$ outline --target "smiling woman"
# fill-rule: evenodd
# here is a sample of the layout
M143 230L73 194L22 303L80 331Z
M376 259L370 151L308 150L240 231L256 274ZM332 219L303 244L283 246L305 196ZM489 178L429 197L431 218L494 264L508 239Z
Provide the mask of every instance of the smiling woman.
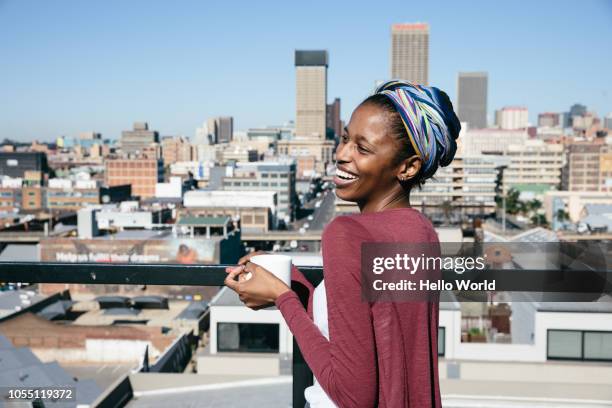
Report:
M410 190L435 174L438 167L448 165L454 157L460 125L446 94L436 88L416 85L401 81L391 81L382 85L354 111L336 152L337 169L334 179L337 197L359 204L360 214L336 217L324 230L322 240L324 279L316 289L309 287L297 268L292 269L292 280L310 288L309 308L305 310L295 292L269 272L248 262L251 254L240 261L242 266L228 269L227 285L236 291L247 306L257 309L274 302L283 315L315 377L315 385L306 389L305 396L310 407L441 407L437 355L438 302L364 302L361 296L360 250L363 242L427 243L433 245L432 257L440 254L438 238L429 220L410 206ZM244 279L245 271L252 274L249 280Z
M460 125L453 111L451 102L446 94L436 88L420 87L396 81L392 81L382 85L375 94L367 98L354 112L348 125L344 130L336 154L337 166L334 181L337 187L337 196L345 200L357 202L363 213L366 200L373 203L370 196L374 184L386 182L381 188L385 191L386 199L381 203L387 208L395 202L402 206L408 203L410 191L414 186L420 186L436 172L438 165L445 166L450 164L456 150L455 138L459 135Z

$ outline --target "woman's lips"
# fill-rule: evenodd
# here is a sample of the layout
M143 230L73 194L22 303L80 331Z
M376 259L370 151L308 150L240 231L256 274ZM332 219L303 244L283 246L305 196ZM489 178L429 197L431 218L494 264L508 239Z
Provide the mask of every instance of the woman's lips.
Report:
M335 175L333 179L334 182L337 187L344 187L349 185L353 183L358 180L358 177L353 179L345 179L341 178L337 175Z

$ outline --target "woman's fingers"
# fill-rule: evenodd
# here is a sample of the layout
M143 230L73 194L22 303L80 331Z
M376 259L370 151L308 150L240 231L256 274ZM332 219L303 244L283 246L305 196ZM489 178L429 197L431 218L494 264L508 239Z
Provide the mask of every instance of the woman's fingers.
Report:
M229 273L236 270L241 271L245 268L244 267L243 265L240 265L236 266L229 266L225 268L226 273Z
M242 265L249 261L251 257L258 255L266 254L266 252L264 251L259 250L250 253L242 257L238 262L239 265Z
M235 277L242 273L242 267L238 268L234 268L229 272L224 281L225 285L229 287L233 290L237 292L239 288L240 282L234 281Z

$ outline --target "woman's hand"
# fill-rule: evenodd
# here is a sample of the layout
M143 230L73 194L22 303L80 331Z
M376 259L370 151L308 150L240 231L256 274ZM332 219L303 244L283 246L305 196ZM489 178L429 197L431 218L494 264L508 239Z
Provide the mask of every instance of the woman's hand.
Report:
M246 265L247 262L254 256L260 255L269 254L268 252L259 250L258 251L254 251L240 258L239 262L238 260L238 265Z
M254 310L258 310L272 305L280 295L291 290L286 284L266 269L251 262L246 259L244 263L235 267L230 267L226 268L227 276L224 283L238 294L241 301L248 307ZM250 273L250 279L246 276ZM238 275L238 281L234 280ZM244 258L240 260L242 262Z

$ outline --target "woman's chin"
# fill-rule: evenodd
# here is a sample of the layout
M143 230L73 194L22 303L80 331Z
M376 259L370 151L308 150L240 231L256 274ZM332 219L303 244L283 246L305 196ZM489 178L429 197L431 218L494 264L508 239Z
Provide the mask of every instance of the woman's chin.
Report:
M352 202L356 202L357 200L351 192L346 188L336 188L335 193L337 197L345 201Z

